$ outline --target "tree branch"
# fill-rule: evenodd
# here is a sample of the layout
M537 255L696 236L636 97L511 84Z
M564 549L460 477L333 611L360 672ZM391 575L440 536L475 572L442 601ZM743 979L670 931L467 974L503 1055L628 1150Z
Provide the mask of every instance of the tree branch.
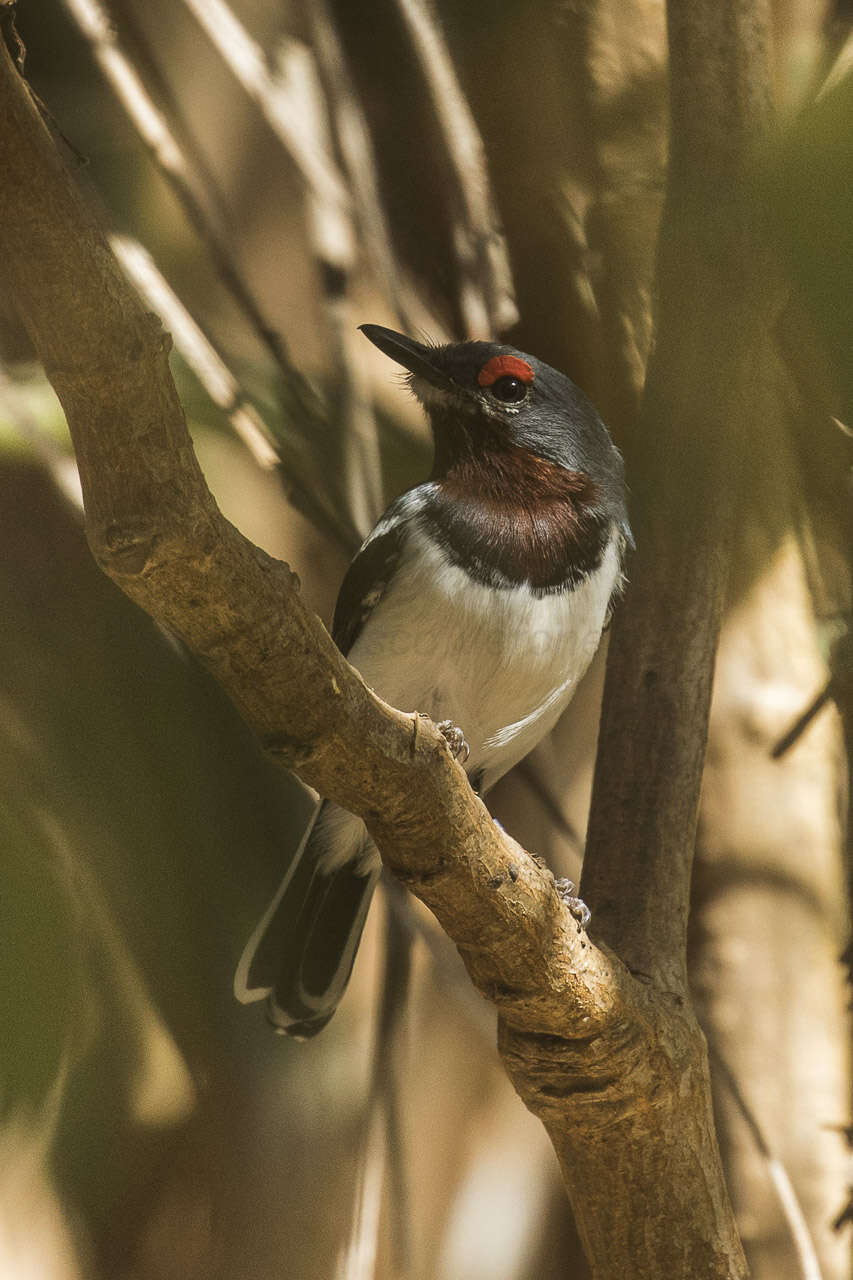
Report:
M685 941L694 841L716 647L726 581L730 533L738 512L742 460L758 404L753 355L782 298L758 227L753 175L767 121L769 90L769 18L765 0L673 0L668 9L671 74L671 162L659 247L657 338L648 371L635 452L628 459L638 553L630 569L631 590L613 625L583 885L599 937L617 947L628 966L678 993L686 992Z

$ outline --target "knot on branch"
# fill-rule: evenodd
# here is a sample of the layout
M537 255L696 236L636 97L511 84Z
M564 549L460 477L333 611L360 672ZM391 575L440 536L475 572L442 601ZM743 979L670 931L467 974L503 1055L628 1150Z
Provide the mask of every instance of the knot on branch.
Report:
M648 1044L637 1023L621 1020L604 1030L591 1015L579 1018L578 1034L574 1037L518 1030L502 1019L499 1024L499 1050L509 1075L526 1106L541 1118L556 1108L562 1111L568 1106L598 1104L604 1108L602 1119L633 1097L631 1089L625 1096L624 1079L632 1076L641 1060L648 1057Z
M141 519L137 522L130 520L107 525L99 529L89 527L89 544L97 563L111 577L141 576L150 563L158 543L158 534L150 521Z

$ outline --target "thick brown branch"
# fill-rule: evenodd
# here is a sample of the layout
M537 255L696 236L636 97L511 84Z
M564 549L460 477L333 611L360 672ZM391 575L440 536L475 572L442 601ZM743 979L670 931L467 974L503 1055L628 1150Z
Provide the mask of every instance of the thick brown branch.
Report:
M583 889L592 910L598 936L614 945L628 965L674 991L685 992L685 938L694 840L714 662L726 578L730 532L737 516L742 458L749 445L752 416L759 412L753 354L771 324L780 296L756 224L752 176L767 117L769 16L764 0L674 0L669 9L672 108L670 173L659 249L657 334L633 453L628 456L638 550L630 571L632 589L615 622L611 644Z

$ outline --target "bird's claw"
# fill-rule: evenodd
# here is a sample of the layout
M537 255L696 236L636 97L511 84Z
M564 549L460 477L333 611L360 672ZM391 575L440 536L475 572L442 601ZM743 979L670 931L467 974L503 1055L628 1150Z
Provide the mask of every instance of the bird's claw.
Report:
M450 720L444 720L437 724L438 731L444 736L452 756L463 764L469 759L470 749L461 729Z
M566 878L555 879L555 888L558 894L567 907L570 913L577 922L582 930L586 930L591 918L591 912L581 898L574 896L575 886L573 882Z

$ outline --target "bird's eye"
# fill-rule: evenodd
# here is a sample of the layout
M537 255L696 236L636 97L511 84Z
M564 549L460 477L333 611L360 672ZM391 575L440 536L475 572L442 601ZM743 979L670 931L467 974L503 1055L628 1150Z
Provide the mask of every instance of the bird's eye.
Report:
M517 377L510 375L505 375L497 379L489 388L492 395L499 400L505 403L518 403L525 399L527 392L527 384Z

